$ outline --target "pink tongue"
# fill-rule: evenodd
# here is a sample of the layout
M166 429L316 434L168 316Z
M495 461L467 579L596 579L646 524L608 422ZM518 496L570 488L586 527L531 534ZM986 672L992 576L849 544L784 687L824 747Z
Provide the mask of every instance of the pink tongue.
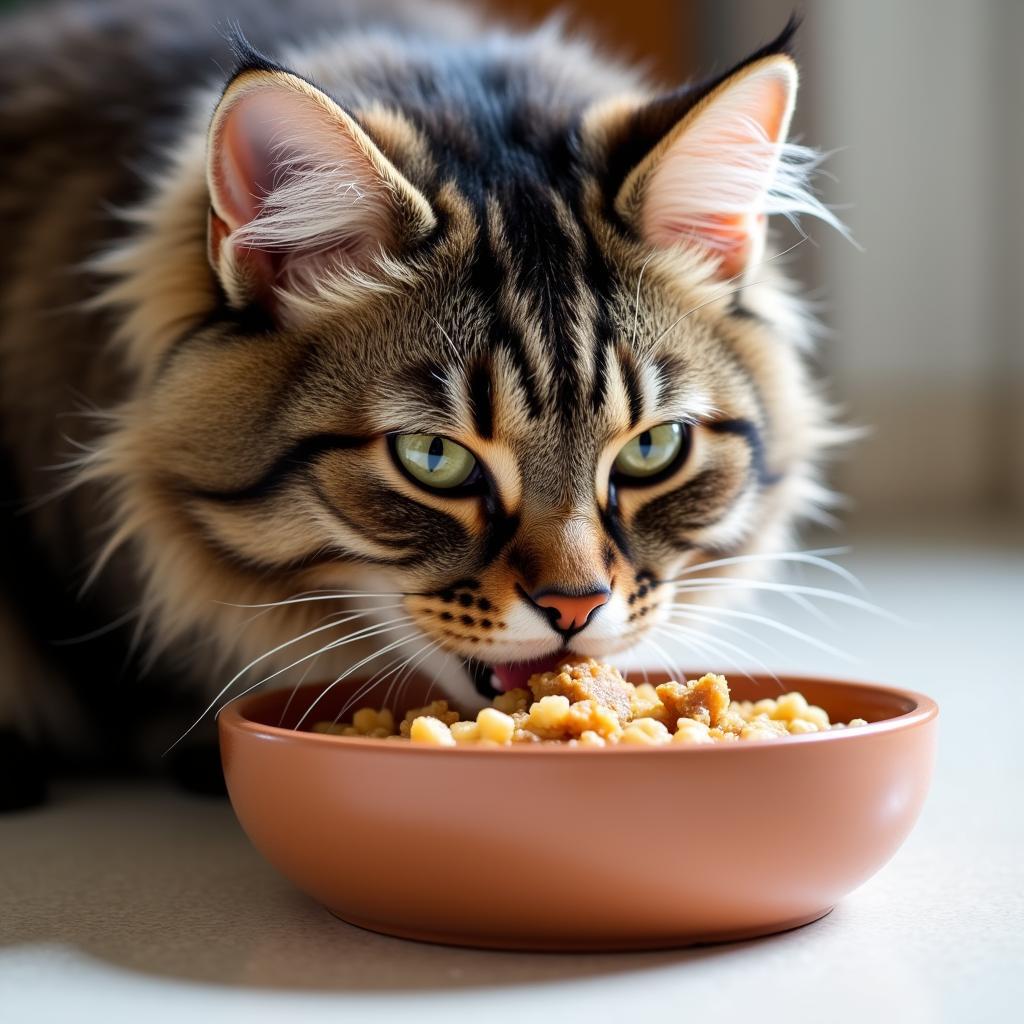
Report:
M533 674L553 670L565 657L565 652L561 652L542 658L521 662L493 665L493 672L497 680L499 689L504 692L521 687L525 688L529 679Z

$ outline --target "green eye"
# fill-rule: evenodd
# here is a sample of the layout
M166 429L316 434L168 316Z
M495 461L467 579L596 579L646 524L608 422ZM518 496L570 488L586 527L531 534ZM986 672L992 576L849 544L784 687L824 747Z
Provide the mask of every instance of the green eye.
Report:
M689 428L684 424L672 421L649 428L627 442L617 455L613 465L614 472L621 477L640 482L646 482L672 468L683 459L689 443Z
M396 459L404 470L416 481L431 489L448 490L460 487L469 481L477 467L476 459L467 449L445 437L425 434L409 434L394 436L393 448Z

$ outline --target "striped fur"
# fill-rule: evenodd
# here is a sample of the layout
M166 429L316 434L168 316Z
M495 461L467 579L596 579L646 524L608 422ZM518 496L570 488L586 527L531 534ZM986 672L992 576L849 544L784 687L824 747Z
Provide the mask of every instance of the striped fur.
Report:
M53 629L79 633L128 613L153 671L201 689L319 623L324 606L296 604L258 616L241 607L327 587L395 593L417 632L437 646L429 659L458 699L473 699L460 659L500 662L552 653L562 642L522 592L610 587L613 597L571 646L581 654L608 654L635 645L661 614L671 589L651 585L706 553L772 551L823 495L816 466L836 434L803 362L807 320L775 263L757 265L738 297L707 248L686 243L654 251L615 203L629 175L710 89L698 86L659 100L642 77L550 27L522 34L483 25L459 9L396 9L369 20L307 0L285 36L268 0L232 3L241 27L271 60L245 49L233 74L210 77L203 63L227 47L199 3L180 5L168 36L153 13L167 4L106 2L68 10L46 41L32 14L11 25L2 50L23 49L12 71L0 60L5 151L20 147L0 186L5 235L2 336L3 438L13 495L27 502L61 491L7 530L22 567L7 583L9 600ZM416 210L416 231L381 231L382 245L346 262L346 220L330 221L331 160L319 154L312 178L291 178L269 220L218 227L207 178L208 124L232 86L275 77L324 100L357 126L389 201ZM393 464L386 436L394 431L444 434L469 448L486 468L490 491L481 498L447 499L415 487ZM671 419L693 424L693 453L677 473L647 489L609 485L617 450L641 429ZM310 242L312 258L278 288L276 304L254 303L243 254ZM100 16L129 24L149 54L132 53L120 88L99 79L72 90L72 73L114 43ZM0 700L0 713L31 727L48 699L33 680ZM370 640L317 658L315 674L329 678L381 646ZM766 213L822 212L785 175ZM20 602L26 569L63 595L47 624L47 591ZM65 458L72 443L76 488L65 490L42 469ZM313 651L317 635L260 664L269 672ZM131 625L100 641L97 673L116 655ZM135 122L118 114L140 89L147 98ZM60 69L49 96L34 87L48 67ZM338 243L342 258L326 265L316 257ZM84 598L70 596L88 575Z

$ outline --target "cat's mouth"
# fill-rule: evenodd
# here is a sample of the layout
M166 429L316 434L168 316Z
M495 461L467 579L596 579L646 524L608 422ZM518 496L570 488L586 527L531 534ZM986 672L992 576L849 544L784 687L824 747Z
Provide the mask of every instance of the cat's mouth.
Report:
M466 667L475 688L482 696L490 699L498 692L505 692L517 688L525 688L531 675L552 670L570 654L564 649L550 655L530 660L508 663L488 664L477 661L466 661Z

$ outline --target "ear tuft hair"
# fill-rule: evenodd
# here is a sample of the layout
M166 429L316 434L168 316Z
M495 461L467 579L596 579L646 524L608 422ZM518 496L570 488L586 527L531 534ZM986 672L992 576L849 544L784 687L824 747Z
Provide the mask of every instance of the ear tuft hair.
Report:
M795 223L800 215L815 216L845 234L841 222L814 194L810 182L821 158L816 151L787 140L798 83L797 68L789 52L799 21L792 16L779 36L713 82L695 89L682 89L641 106L619 128L620 137L609 150L608 166L615 211L642 239L657 249L684 243L695 244L716 259L721 277L738 277L762 257L768 216L780 215Z
M231 80L214 114L209 133L207 177L210 196L209 257L225 292L236 309L254 302L273 313L285 314L328 280L371 272L384 256L397 254L432 230L437 220L426 199L392 164L351 115L314 86L291 72L249 65Z
M226 41L234 61L233 67L228 77L228 83L247 71L269 71L283 72L287 70L281 65L255 48L249 41L237 20L231 20L224 33Z

